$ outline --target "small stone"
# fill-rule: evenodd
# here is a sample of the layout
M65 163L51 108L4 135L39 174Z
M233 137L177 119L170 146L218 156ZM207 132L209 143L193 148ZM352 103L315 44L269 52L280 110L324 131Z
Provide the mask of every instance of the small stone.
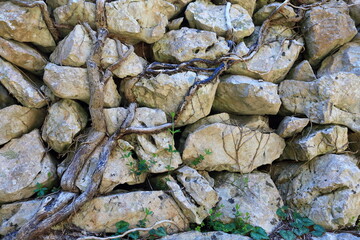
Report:
M181 27L182 22L183 24L184 17L180 17L180 18L175 19L168 23L168 26L167 26L169 30L179 30Z
M273 11L281 5L281 3L279 3L275 2L264 6L255 13L253 17L254 23L254 24L259 25L260 25L270 16ZM297 15L292 7L285 5L280 11L272 16L272 21L280 20L280 19L284 18L284 20L296 17Z
M279 136L283 138L287 138L295 136L296 134L301 132L307 125L309 123L309 119L307 118L302 118L286 116L280 123L276 131L276 132Z
M286 79L288 79L300 81L312 81L317 79L310 64L307 60L304 60L298 64L290 70L290 71L286 77Z

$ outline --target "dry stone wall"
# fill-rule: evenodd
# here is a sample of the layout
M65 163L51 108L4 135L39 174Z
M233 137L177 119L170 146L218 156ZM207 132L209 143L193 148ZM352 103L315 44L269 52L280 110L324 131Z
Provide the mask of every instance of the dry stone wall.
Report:
M7 240L18 239L106 239L113 234L121 234L119 221L128 222L128 229L150 227L145 231L140 231L138 238L155 239L149 230L163 227L169 235L162 240L215 239L293 239L280 234L281 230L290 230L294 227L282 219L277 210L287 206L329 231L319 237L305 232L301 239L330 240L360 240L360 0L285 0L194 0L47 0L40 1L2 0L0 4L0 238ZM245 236L218 231L200 232L191 230L210 229L202 224L209 220L230 224L242 216L252 226L261 227L269 238L258 238L246 231Z

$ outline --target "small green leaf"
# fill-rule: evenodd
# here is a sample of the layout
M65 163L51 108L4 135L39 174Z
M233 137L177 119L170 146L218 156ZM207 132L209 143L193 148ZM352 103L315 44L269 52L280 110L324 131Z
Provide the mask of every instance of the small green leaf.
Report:
M251 237L256 240L269 239L269 238L266 232L263 228L259 227L255 227L253 231L250 234Z
M314 236L319 237L323 235L326 231L322 226L318 225L315 225L313 226L314 230L315 231L311 231L311 234Z
M124 221L120 221L115 224L115 225L117 229L117 233L121 234L122 233L123 233L129 229L129 225L130 225L128 222Z
M151 235L159 237L163 237L167 235L167 233L164 227L158 227L160 228L150 230L149 233Z
M284 230L280 230L279 233L285 240L294 240L296 239L296 235L291 231Z
M136 232L132 232L127 235L132 239L137 239L141 236L140 235L139 231L134 231Z
M305 217L301 217L303 218L300 218L304 226L308 227L314 225L315 223L310 219Z
M301 236L306 234L309 233L309 229L306 227L302 227L300 228L296 228L292 231L298 236Z
M282 208L278 208L276 212L277 215L283 220L285 220L287 216L287 215L283 210Z

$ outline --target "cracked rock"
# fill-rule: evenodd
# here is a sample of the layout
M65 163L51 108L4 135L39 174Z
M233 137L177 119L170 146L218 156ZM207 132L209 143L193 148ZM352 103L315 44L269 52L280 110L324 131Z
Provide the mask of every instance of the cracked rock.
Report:
M356 27L354 22L349 15L349 10L347 4L341 0L331 0L331 1L312 8L308 11L306 11L304 19L302 23L301 28L305 38L307 58L312 66L319 64L329 53L330 53L340 46L350 41L357 33Z
M317 156L329 153L343 153L347 149L348 145L348 131L347 127L340 126L336 125L326 125L324 126L312 126L305 129L302 134L294 138L288 140L282 156L283 159L290 159L298 161L307 161L311 160Z
M206 80L207 76L198 74L194 72L186 71L188 72L182 72L171 75L163 74L159 74L153 77L143 77L132 87L132 92L139 105L154 108L158 108L164 111L168 115L177 112L178 108L185 98L190 88L196 81ZM206 116L210 113L215 94L219 81L216 80L199 88L191 99L188 104L180 114L177 119L176 125L179 126L190 124ZM169 97L171 97L171 101L169 101Z
M4 144L14 138L20 137L21 135L29 132L36 128L40 127L44 120L46 113L44 109L39 109L29 108L18 105L11 105L0 110L0 145Z
M169 235L162 238L160 239L163 240L190 240L188 239L195 240L206 240L210 239L223 240L251 240L251 238L237 234L229 234L221 231L205 232L191 231L187 231L189 232L185 232L177 234Z
M292 137L298 133L299 133L306 127L309 122L309 119L307 118L301 118L290 116L286 116L280 123L276 131L276 132L279 136L283 138L287 138Z
M30 79L22 74L17 68L10 63L0 58L0 81L3 86L23 105L27 107L34 108L41 108L47 105L47 99L41 92L37 85Z
M139 191L135 192L123 193L98 197L93 199L85 204L81 208L69 221L77 227L78 227L87 231L96 232L102 232L113 233L117 232L116 223L122 220L127 222L130 224L129 229L135 228L139 221L145 217L144 209L146 208L154 212L153 214L147 217L147 226L152 226L155 222L163 220L170 220L175 222L178 227L166 223L158 226L165 226L169 234L184 231L189 228L188 221L180 209L172 198L162 191ZM83 220L87 218L87 222Z
M54 104L49 108L48 113L42 128L42 137L45 142L47 142L52 149L59 153L66 151L71 144L74 138L80 131L84 129L87 123L88 119L87 113L77 102L68 99L64 99L59 101Z
M201 58L209 60L214 60L223 55L227 53L230 49L225 39L221 37L217 38L216 33L212 32L194 29L184 27L179 30L173 30L166 33L165 36L154 44L152 49L153 51L155 60L161 62L177 63L190 60L194 58Z
M311 122L319 124L337 124L344 125L356 132L360 132L360 94L358 94L358 90L360 87L360 77L352 73L339 72L339 73L324 76L314 81L309 82L289 80L286 80L281 83L279 87L279 94L281 98L283 111L292 113L293 114L304 114L309 118Z
M255 13L253 17L254 23L254 24L259 25L260 25L270 16L273 11L281 5L281 3L279 3L275 2L264 6ZM281 19L284 19L286 25L286 19L293 18L297 15L292 7L285 5L278 13L272 16L272 21L277 21Z
M90 91L87 78L87 69L74 67L60 66L50 63L45 66L44 78L43 79L45 83L57 97L68 99L76 99L88 103L90 99ZM111 77L104 87L104 107L116 107L120 105L121 97L117 91L117 87L114 82L114 81Z
M246 217L245 214L249 215L249 223L252 225L261 227L268 233L272 232L280 222L280 221L276 213L277 209L284 205L278 190L268 174L257 172L247 174L231 173L218 173L214 176L215 182L215 190L219 193L220 199L217 206L221 206L218 211L223 214L217 219L225 223L229 223L235 220L236 209L241 213L243 218Z
M324 227L328 230L335 230L346 227L354 226L355 222L353 219L357 219L360 214L360 169L356 166L357 158L347 155L329 154L316 158L310 162L299 165L295 162L294 167L290 172L288 167L280 174L275 183L282 194L288 205L311 219L316 223Z
M281 103L278 93L278 86L272 83L256 80L245 76L235 75L228 75L220 78L220 82L216 92L215 99L213 105L213 109L220 112L226 112L241 115L276 115L280 109Z
M27 198L33 195L36 188L36 184L40 184L44 187L51 187L56 177L56 167L55 163L44 147L40 135L39 130L35 129L31 133L25 134L20 138L12 140L0 149L0 164L2 167L2 171L0 177L0 203L11 202Z
M292 68L286 77L286 79L296 80L301 81L311 81L316 80L316 77L312 68L310 64L307 60L304 60Z
M270 164L281 155L285 146L284 140L280 137L277 134L259 129L252 129L246 126L237 126L221 123L215 123L200 127L195 131L188 135L183 149L182 157L184 162L198 170L217 171L221 171L225 170L235 172L247 173L252 171L261 165ZM201 154L204 156L204 160L197 161ZM209 150L213 153L205 155L206 150Z
M245 37L251 35L254 30L254 25L248 11L239 5L235 4L231 5L229 12L229 16L232 27L230 30L226 24L227 20L225 14L226 5L215 5L209 1L200 0L190 3L187 8L185 14L191 28L195 28L208 31L215 32L219 36L226 37L228 31L232 31L231 35L236 43Z

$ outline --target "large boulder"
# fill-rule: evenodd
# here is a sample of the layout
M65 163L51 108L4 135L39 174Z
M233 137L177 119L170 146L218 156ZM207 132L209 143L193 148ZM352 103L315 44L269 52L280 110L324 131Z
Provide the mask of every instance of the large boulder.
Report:
M283 112L289 112L293 114L305 114L310 120L312 122L320 124L337 124L344 125L355 131L360 131L360 94L357 92L360 87L360 76L350 73L339 72L334 74L324 76L314 81L309 82L290 80L286 80L281 83L279 87L279 92L282 102Z
M34 108L41 108L47 105L47 100L45 96L41 92L37 85L32 82L28 77L23 75L17 68L10 63L0 58L0 81L3 86L23 105L27 107Z
M60 66L50 63L46 65L43 79L45 83L57 97L68 99L74 99L80 100L84 102L89 103L90 97L90 92L89 85L87 77L87 69L83 68L63 66ZM116 84L114 82L113 78L110 78L107 82L104 87L104 107L117 107L120 105L121 97L118 92Z
M302 214L308 217L318 224L329 230L336 230L345 227L354 226L355 222L354 219L358 218L360 214L360 169L356 166L357 158L347 155L328 154L317 158L305 164L300 164L295 163L283 169L277 178L275 182L287 204Z
M194 29L184 27L179 30L173 30L166 33L165 36L154 44L152 49L153 51L155 60L161 62L168 62L177 63L181 62L188 61L194 58L201 58L210 60L214 60L219 57L227 53L230 49L225 39L221 37L217 38L216 33L207 31Z
M249 224L261 227L268 233L272 232L280 222L279 218L276 213L277 209L284 205L278 190L268 174L259 172L254 172L249 174L229 173L219 173L214 177L215 181L215 189L218 193L220 197L220 201L218 203L218 212L223 214L216 219L225 223L229 223L235 220L236 216L236 211L244 218L249 215Z
M77 133L84 129L87 123L88 117L86 111L82 108L80 104L72 100L64 99L57 102L50 107L42 129L42 137L45 142L47 142L52 149L59 153L66 151L71 144L73 140Z
M213 109L220 112L226 112L241 115L276 115L280 109L281 103L278 93L278 86L272 83L256 80L245 76L235 75L228 75L220 78L220 82L216 92L215 99L213 105Z
M0 164L2 167L2 173L0 176L0 203L11 202L27 198L33 195L38 183L43 187L51 187L56 177L56 167L55 163L43 145L39 131L36 129L29 133L24 135L20 138L12 140L0 149Z
M306 50L307 58L311 65L317 65L330 53L340 46L350 41L357 33L356 27L354 22L349 15L349 9L346 3L341 0L331 0L331 1L312 8L305 13L304 19L301 25L301 29L304 35L306 46Z
M4 144L14 138L20 137L22 135L31 131L36 128L40 127L43 123L46 113L44 109L38 109L23 107L19 105L11 105L0 110L0 145Z

